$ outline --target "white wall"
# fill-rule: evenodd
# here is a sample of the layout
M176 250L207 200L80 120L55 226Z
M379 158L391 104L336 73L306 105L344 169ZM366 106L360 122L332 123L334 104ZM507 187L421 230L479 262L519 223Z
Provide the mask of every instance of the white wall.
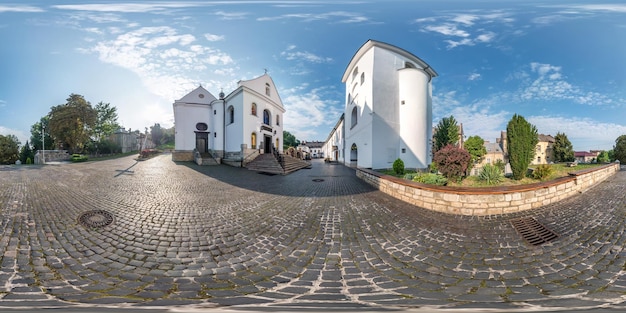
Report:
M212 113L209 105L196 104L178 103L178 102L174 104L175 122L175 150L182 151L190 151L195 149L195 139L196 123L205 123L211 128L210 124L212 119L208 112Z
M419 69L411 68L406 68L398 71L399 83L399 97L400 103L399 107L400 137L399 147L400 151L400 157L407 168L426 168L430 163L430 141L424 138L431 138L432 129L429 116L433 113L429 109L429 76ZM406 153L402 153L402 148L406 149Z

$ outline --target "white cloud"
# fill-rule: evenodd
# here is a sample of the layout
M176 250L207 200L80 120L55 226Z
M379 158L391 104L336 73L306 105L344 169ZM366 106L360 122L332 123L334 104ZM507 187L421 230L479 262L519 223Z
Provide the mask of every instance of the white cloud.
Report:
M461 13L444 16L417 19L413 22L420 24L424 24L421 29L422 32L434 32L449 37L460 37L460 40L452 39L443 40L448 44L447 48L452 49L461 46L473 46L477 44L485 44L490 43L497 38L497 31L502 32L502 25L507 25L513 22L514 20L509 13L498 11L484 14L477 14ZM479 25L479 28L474 29L472 28Z
M468 80L470 81L479 80L481 78L481 74L477 73L472 73L468 76Z
M370 22L370 19L367 17L353 12L337 11L332 12L322 13L319 14L315 13L306 13L286 14L277 16L269 17L263 17L257 18L257 21L273 21L291 19L299 19L305 22L321 21L322 20L332 21L336 23L357 23Z
M0 135L5 135L3 136L11 135L15 135L18 139L19 140L21 145L25 145L26 141L30 139L30 134L26 134L26 133L20 130L13 129L0 125Z
M286 59L291 61L296 60L300 60L309 62L314 63L329 63L333 61L333 59L329 57L322 57L314 54L307 51L294 51L297 47L294 45L289 45L286 50L279 54Z
M250 13L244 12L230 12L218 11L213 14L218 16L223 20L233 20L244 19Z
M319 133L316 128L323 125L330 126L334 125L337 121L342 112L342 108L340 109L337 101L323 98L328 88L322 87L306 91L306 86L300 86L286 90L281 93L286 112L284 118L285 123L284 128L301 140L325 140L328 135L327 133Z
M609 96L596 92L590 91L586 91L579 87L570 83L566 79L567 77L563 75L561 67L542 63L534 62L530 64L531 74L535 74L536 78L531 78L529 74L523 75L526 79L518 93L520 101L537 100L569 100L579 104L592 105L612 105L619 106L622 104L614 102Z
M44 12L44 10L38 7L26 5L0 5L0 13L8 12L29 13L35 13Z
M82 49L83 52L96 53L103 62L113 64L131 71L138 76L149 91L167 101L177 99L199 83L207 70L229 74L228 69L218 68L234 64L233 59L227 54L217 49L192 43L197 39L191 34L181 34L176 30L168 26L160 27L144 27L115 35L113 39L99 42L88 49Z
M445 24L441 25L430 25L423 28L428 31L435 32L448 36L467 37L471 36L470 35L467 31L458 29L456 25L450 24Z
M187 2L147 2L145 3L112 3L90 4L53 5L52 7L57 9L64 10L86 11L99 12L110 12L133 13L158 12L163 12L175 8L184 8L188 7L205 6L201 3Z
M224 40L225 37L222 35L218 35L207 33L203 35L205 36L205 37L208 41L212 41L211 42Z
M579 151L586 151L596 149L608 150L612 148L616 138L622 135L626 134L626 125L599 122L590 118L551 116L531 116L526 119L532 124L535 125L540 133L555 135L558 132L565 133L574 146L574 150Z

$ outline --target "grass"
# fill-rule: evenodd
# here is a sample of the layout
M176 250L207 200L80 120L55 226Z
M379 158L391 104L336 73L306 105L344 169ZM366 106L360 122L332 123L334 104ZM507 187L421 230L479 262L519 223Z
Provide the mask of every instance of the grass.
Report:
M460 182L449 181L447 186L466 187L484 187L507 186L512 186L537 183L542 181L537 179L526 177L521 180L515 180L511 178L505 177L500 184L493 185L489 185L483 181L479 180L477 176L468 176ZM579 164L573 167L570 167L565 164L552 164L553 173L545 179L543 181L547 181L556 179L561 177L565 177L569 175L569 173L601 166L606 164ZM404 174L400 175L396 174L392 169L377 170L383 174L400 178L404 178ZM415 173L415 171L406 170L405 173ZM531 165L530 168L534 168L538 165Z

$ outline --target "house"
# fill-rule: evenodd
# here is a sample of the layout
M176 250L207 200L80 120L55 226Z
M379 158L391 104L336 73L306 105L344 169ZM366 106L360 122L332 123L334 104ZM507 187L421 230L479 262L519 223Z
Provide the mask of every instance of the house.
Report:
M551 164L554 160L554 153L553 148L555 141L554 137L550 135L538 134L538 142L535 148L535 156L531 164L535 165L540 164Z
M324 142L316 141L304 141L300 143L300 145L296 148L299 150L303 152L304 152L305 157L310 158L323 158L324 154L322 149Z
M345 131L344 124L344 115L343 113L323 144L322 147L322 153L326 160L336 162L345 163L344 144L345 140L344 135Z
M587 151L576 151L575 150L574 155L576 162L581 163L592 163L597 161L597 157L601 151L594 150L596 151L585 152Z
M335 160L341 159L347 165L374 169L391 168L394 161L398 158L402 159L406 168L420 169L427 168L431 162L432 114L432 79L438 75L428 64L410 52L389 44L369 39L359 48L350 61L342 77L346 89L344 114L329 136L323 149L327 156ZM328 144L330 139L335 144Z
M200 86L173 103L175 123L175 150L172 154L173 161L193 161L195 152L201 155L208 155L212 158L233 165L241 164L242 160L250 155L282 151L283 135L283 117L285 110L272 78L267 73L254 79L238 82L238 87L227 95L220 91L218 99L204 88Z

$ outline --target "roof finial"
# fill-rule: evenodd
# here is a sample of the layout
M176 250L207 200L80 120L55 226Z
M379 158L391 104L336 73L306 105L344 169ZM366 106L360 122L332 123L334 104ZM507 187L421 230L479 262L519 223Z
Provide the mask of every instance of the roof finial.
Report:
M223 88L221 88L221 90L219 94L220 100L223 100L225 96L224 91L223 93Z
M267 74L268 70L267 68L264 68L264 74Z

